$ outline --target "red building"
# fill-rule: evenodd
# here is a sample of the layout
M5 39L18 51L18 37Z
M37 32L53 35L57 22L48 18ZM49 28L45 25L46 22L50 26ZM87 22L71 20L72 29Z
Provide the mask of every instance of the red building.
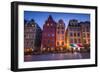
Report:
M56 47L56 23L53 19L51 15L50 15L46 21L45 22L43 26L42 38L41 49L43 51L53 51Z

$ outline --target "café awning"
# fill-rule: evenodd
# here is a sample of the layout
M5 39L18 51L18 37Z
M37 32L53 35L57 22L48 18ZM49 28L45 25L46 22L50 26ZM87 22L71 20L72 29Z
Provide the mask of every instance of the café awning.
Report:
M70 44L71 47L83 47L82 44Z

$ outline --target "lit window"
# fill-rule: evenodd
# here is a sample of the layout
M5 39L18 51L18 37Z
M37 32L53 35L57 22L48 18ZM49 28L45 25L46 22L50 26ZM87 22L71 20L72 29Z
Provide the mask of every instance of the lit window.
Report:
M49 24L46 25L49 26Z
M54 34L52 34L52 37L54 37Z
M35 25L32 25L32 27L35 27Z

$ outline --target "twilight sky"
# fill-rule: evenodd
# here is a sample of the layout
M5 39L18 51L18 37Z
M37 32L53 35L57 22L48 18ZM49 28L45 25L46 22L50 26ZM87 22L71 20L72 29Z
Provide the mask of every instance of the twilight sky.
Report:
M43 26L44 23L46 19L47 21L48 16L51 15L52 15L53 18L57 23L59 19L63 19L64 22L66 26L68 25L69 21L69 20L73 19L77 19L79 22L82 21L90 21L90 14L84 14L80 13L82 14L76 13L60 13L56 12L58 13L54 12L40 12L28 11L24 11L24 19L29 20L34 19L37 24L41 27L42 30Z

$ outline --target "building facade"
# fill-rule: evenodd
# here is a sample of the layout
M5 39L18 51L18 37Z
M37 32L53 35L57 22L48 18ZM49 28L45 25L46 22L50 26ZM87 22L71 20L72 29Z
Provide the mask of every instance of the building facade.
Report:
M88 46L89 49L90 45L90 22L88 21L82 22L78 22L78 20L72 19L71 21L70 19L68 26L66 30L65 37L66 35L65 40L67 45L67 49L73 48L69 45L73 44L77 46L77 44L83 46L83 47Z
M90 22L88 21L84 22L80 22L82 34L82 43L85 45L90 45Z
M88 47L86 46L90 47L90 23L89 21L81 22L77 22L79 21L75 19L69 20L68 26L65 26L65 24L63 20L61 19L57 22L54 21L51 15L50 14L48 18L45 22L43 26L43 30L41 30L41 29L35 21L33 20L28 21L24 20L24 50L25 48L24 52L26 53L27 52L36 52L36 51L40 52L45 51L43 52L48 51L48 52L52 51L50 52L59 51L57 52L61 51L63 52L73 47L69 46L72 44L78 45L76 44L81 45L83 45L81 46ZM65 29L66 27L66 31Z
M53 19L51 15L50 15L46 21L45 22L43 26L42 38L41 49L43 51L51 51L55 50L56 46L56 23Z
M56 49L59 50L63 50L65 46L65 24L62 19L60 19L57 24L56 29Z
M41 48L41 43L42 31L40 27L39 27L37 23L35 23L35 22L32 18L32 20L26 22L25 20L24 25L24 51L25 53L30 52L32 52L36 50L39 50L40 46Z
M74 20L70 20L68 26L67 31L66 29L67 33L66 31L67 35L67 37L70 37L66 40L69 40L69 43L72 44L82 44L82 35L81 26L78 22L78 20L72 19Z

